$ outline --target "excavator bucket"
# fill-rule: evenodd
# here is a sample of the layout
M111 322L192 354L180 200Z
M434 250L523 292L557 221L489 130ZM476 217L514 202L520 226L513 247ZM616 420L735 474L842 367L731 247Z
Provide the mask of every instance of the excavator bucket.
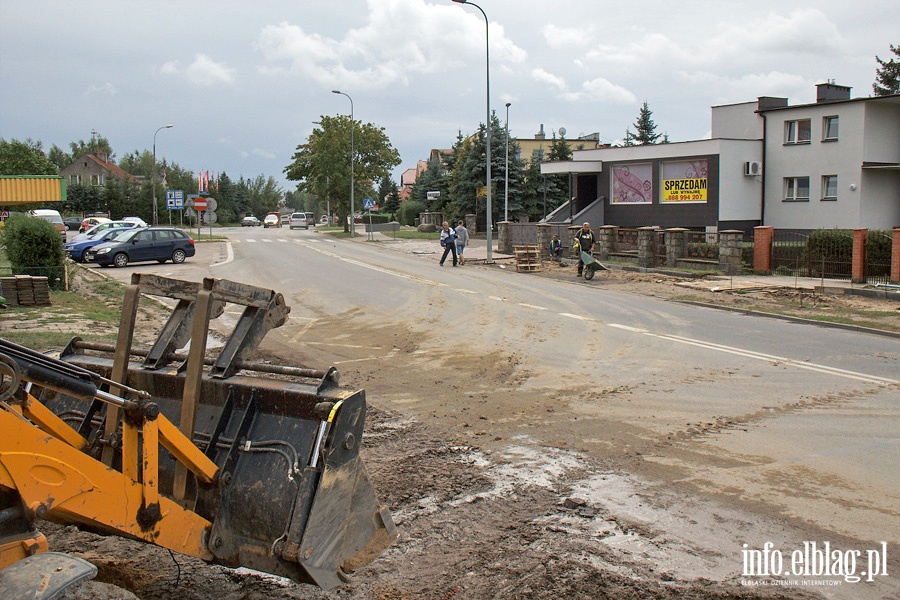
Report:
M40 354L16 358L25 379L37 386L30 393L85 439L83 453L110 469L130 473L127 448L139 446L128 439L137 406L152 419L158 409L160 443L167 451L158 452L158 473L142 472L134 479L145 488L155 474L159 495L208 523L202 534L202 552L191 552L221 565L246 567L329 589L347 581L348 574L374 560L398 535L387 508L378 503L360 454L366 411L365 391L340 387L337 371L255 362L251 358L267 331L284 323L290 311L280 293L219 279L206 279L200 284L136 273L126 291L117 344L91 343L75 337L55 360ZM131 347L140 297L157 296L174 309L151 347ZM240 315L230 335L216 352L207 352L211 319L219 318L227 304L240 306ZM136 517L141 529L136 535L160 544L160 528L170 512L142 505ZM170 421L193 447L182 448L165 426ZM140 446L151 444L149 421L143 421ZM51 506L47 518L66 521L72 510L55 515ZM0 353L23 354L5 345ZM123 401L110 404L103 394Z

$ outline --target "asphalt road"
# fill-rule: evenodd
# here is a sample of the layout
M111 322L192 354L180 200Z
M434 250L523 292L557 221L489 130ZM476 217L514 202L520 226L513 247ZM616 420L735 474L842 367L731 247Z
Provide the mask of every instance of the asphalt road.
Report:
M808 524L821 532L864 542L900 543L900 437L900 341L894 338L714 310L604 289L601 283L532 277L494 266L439 267L436 241L433 255L397 251L397 244L340 241L314 231L234 228L221 231L231 240L226 244L198 244L198 256L182 265L141 265L106 272L126 280L133 269L184 278L220 277L281 291L292 308L289 324L271 334L280 348L295 348L305 359L320 354L344 369L367 375L370 396L418 415L451 421L458 416L452 407L439 414L436 403L409 399L419 391L391 383L414 376L425 390L444 384L446 371L468 380L459 384L490 399L507 418L494 418L495 428L507 438L527 434L550 446L573 447L605 461L639 457L643 476L663 478L689 489ZM498 382L484 375L486 367L506 361L508 376ZM415 341L415 352L405 358L391 335ZM544 407L543 400L566 408L558 413Z

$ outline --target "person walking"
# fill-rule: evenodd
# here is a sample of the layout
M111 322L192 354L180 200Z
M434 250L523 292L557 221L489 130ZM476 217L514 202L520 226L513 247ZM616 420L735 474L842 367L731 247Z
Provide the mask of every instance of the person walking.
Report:
M453 265L454 267L458 266L458 258L456 248L456 241L457 237L454 229L449 227L449 223L445 220L442 224L442 229L440 235L440 243L444 250L443 254L440 260L440 266L443 266L449 252L452 252L453 258Z
M464 265L465 263L464 251L469 239L469 235L467 229L464 224L464 221L460 220L455 230L457 237L456 244L456 248L460 266Z
M581 257L581 252L585 252L590 255L595 244L595 238L593 233L590 228L590 224L586 222L582 225L582 229L578 231L576 238L577 249L579 259L577 271L577 276L581 277L583 273L584 263Z

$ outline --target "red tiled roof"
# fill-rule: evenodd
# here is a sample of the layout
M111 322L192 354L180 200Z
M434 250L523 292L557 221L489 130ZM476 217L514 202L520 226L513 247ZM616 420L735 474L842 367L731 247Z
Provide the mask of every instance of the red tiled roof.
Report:
M125 171L114 163L108 162L102 159L98 156L94 154L87 154L82 157L91 160L107 171L112 175L121 180L133 183L137 183L138 179Z

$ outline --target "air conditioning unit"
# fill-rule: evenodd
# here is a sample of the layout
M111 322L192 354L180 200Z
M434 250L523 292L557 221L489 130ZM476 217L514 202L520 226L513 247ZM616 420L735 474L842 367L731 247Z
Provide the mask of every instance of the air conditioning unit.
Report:
M762 166L761 162L757 161L748 161L744 163L744 176L756 176L761 175L762 170Z

